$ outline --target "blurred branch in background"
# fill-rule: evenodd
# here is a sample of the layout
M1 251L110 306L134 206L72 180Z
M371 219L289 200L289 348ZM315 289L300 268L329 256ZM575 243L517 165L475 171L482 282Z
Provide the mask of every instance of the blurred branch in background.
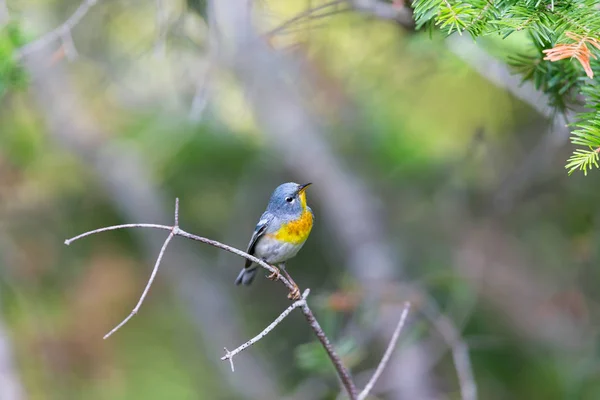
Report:
M2 302L2 291L6 283L6 287L14 283L9 269L9 265L17 265L19 261L18 258L18 252L12 238L5 233L3 225L0 220L0 399L5 400L23 400L27 399L25 388L21 381L20 374L14 359L13 351L16 347L11 338L9 330L4 321ZM6 4L0 0L0 25L2 21L2 7Z
M206 70L202 75L202 77L197 80L195 93L194 94L188 117L190 121L197 123L201 121L205 110L209 100L210 93L211 66L209 65Z
M346 7L339 8L338 6L345 6L348 0L333 0L333 1L308 8L280 24L276 27L268 31L265 35L266 39L284 32L289 32L292 26L307 21L314 21L318 19L329 17L336 14L346 12L350 10L350 8ZM333 11L328 9L333 8Z
M166 47L166 38L168 30L168 15L165 3L165 0L155 0L156 4L156 27L157 32L156 39L154 46L154 54L165 57Z
M0 399L5 400L23 400L26 398L24 389L21 383L13 360L12 351L13 346L10 339L8 331L4 323L2 315L0 313Z
M415 25L412 13L412 9L404 4L405 2L396 0L392 3L388 3L380 0L349 0L356 11L370 15L378 19L391 20L395 21L407 29L414 30Z
M588 347L593 341L593 332L584 328L583 322L572 318L568 311L554 305L551 300L559 287L559 283L538 274L532 276L526 260L514 238L507 235L492 222L484 222L467 228L455 251L456 264L459 272L475 286L480 286L480 296L496 310L496 314L504 316L515 328L518 333L534 343L545 343L556 349L580 349Z
M550 106L548 96L536 89L533 82L523 80L518 74L511 72L506 63L499 60L489 54L479 46L470 38L466 36L454 36L447 37L446 41L448 49L466 63L479 74L492 83L497 86L505 89L510 92L513 96L527 103L541 115L547 118L551 118L554 112Z
M298 29L307 29L303 25L307 22L313 22L320 19L324 19L337 14L353 11L378 19L388 20L392 20L398 23L406 29L410 30L414 29L414 21L412 17L412 10L408 7L402 6L398 6L378 0L335 0L310 7L279 24L263 35L268 39L279 34L294 32ZM300 28L295 26L300 24Z
M552 162L555 161L560 150L567 144L570 131L568 127L569 119L575 115L572 111L565 114L556 114L551 117L551 122L546 133L542 136L531 150L527 151L525 158L511 171L507 175L504 180L500 184L492 200L492 205L494 209L501 214L505 214L512 210L516 201L520 199L525 191L534 183L544 178L548 177Z
M469 349L466 343L462 338L460 333L448 316L445 315L438 310L433 309L434 305L433 301L429 301L423 306L422 313L428 318L435 329L442 337L445 343L451 352L459 383L461 399L466 400L473 400L477 399L477 387L473 373L472 365L469 354Z
M0 0L0 27L10 20L10 16L9 11L6 2L6 0Z
M389 361L394 349L396 346L403 327L410 309L410 303L405 303L402 312L389 344L381 360L371 378L359 395L357 399L364 400L372 390L375 384L381 375L386 366Z
M65 20L65 22L36 40L26 45L15 52L15 57L20 60L33 52L39 51L55 41L60 39L66 55L69 60L72 60L76 55L72 37L72 31L74 27L78 25L92 7L102 0L84 0L77 8L71 16Z

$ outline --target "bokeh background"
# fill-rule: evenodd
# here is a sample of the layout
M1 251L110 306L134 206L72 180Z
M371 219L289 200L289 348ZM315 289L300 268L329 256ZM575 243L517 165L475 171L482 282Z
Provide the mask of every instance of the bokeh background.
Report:
M283 181L313 182L307 193L317 219L312 236L288 268L300 287L311 287L310 305L361 387L367 382L382 353L406 300L413 306L396 351L372 396L383 399L461 399L475 382L479 399L600 399L600 372L598 343L599 173L567 175L563 165L571 150L564 121L547 109L544 98L509 72L506 59L529 45L526 35L473 41L466 37L443 38L435 32L414 32L401 2L378 4L399 11L397 21L380 18L359 2L295 0L143 1L0 0L0 400L47 399L335 399L340 391L334 371L300 313L293 313L267 337L235 358L235 373L219 357L260 331L289 305L284 288L261 277L249 288L232 285L243 259L179 237L172 242L142 311L108 341L101 337L130 312L142 291L166 234L162 231L132 230L101 233L64 246L66 238L103 226L136 222L172 224L175 198L180 197L181 228L243 249L273 189ZM22 47L62 24L83 4L89 6L80 22L26 51Z

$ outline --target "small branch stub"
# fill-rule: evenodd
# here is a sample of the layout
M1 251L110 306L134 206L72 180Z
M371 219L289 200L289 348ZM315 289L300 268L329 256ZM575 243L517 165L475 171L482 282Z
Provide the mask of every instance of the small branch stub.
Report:
M229 360L232 372L236 372L235 371L233 360L233 355L225 346L224 349L226 353L225 357L220 358L223 359L221 360L228 359Z

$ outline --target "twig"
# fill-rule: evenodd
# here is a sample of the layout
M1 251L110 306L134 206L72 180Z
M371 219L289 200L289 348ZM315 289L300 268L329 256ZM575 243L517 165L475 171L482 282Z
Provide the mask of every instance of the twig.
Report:
M105 227L90 231L84 233L69 239L65 240L64 244L69 245L73 242L82 238L95 234L103 232L121 229L134 228L149 228L166 230L171 231L174 227L170 226L156 224L125 224L113 226Z
M120 323L104 336L103 339L106 339L118 330L130 320L139 310L155 278L161 261L168 245L174 236L179 224L179 199L176 197L175 212L175 216L174 221L175 225L171 228L171 232L165 241L156 260L153 270L145 288L136 305L129 315ZM65 240L66 245L68 244Z
M179 228L179 198L176 198L175 208L174 215L174 219L175 227Z
M61 39L64 50L65 55L68 61L74 61L78 56L78 52L74 43L71 31L67 30L60 35Z
M302 307L302 311L309 324L326 351L330 359L336 368L338 375L348 394L350 400L357 400L357 390L348 370L344 366L341 360L337 355L330 342L308 305L305 303Z
M175 235L184 237L193 240L201 242L221 249L232 253L252 261L270 272L277 274L277 270L272 266L260 259L236 248L226 245L220 242L195 235L184 231L180 229L176 230ZM296 288L284 277L280 276L278 280L284 284L291 292Z
M220 359L224 361L229 360L230 361L232 372L234 371L233 357L244 350L260 340L268 334L272 330L295 309L306 304L306 297L310 294L310 289L306 289L302 295L301 299L296 301L291 305L284 311L269 325L260 333L234 350L230 351L224 348L227 354Z
M403 309L400 319L393 334L389 344L376 370L371 378L365 387L358 396L358 400L364 400L368 395L376 382L385 368L390 358L392 353L395 348L400 335L400 333L405 323L408 313L410 309L410 303L406 302Z
M10 15L6 2L6 0L0 0L0 27L1 27L10 20Z
M156 14L157 36L156 41L154 47L154 53L157 55L164 55L166 45L167 25L168 14L167 13L164 0L156 0Z
M93 6L97 4L100 0L84 0L67 20L57 27L36 40L24 46L15 52L15 56L18 61L25 56L31 53L39 50L55 40L59 39L65 43L65 38L70 37L72 29L79 23Z
M161 261L168 245L174 236L176 231L177 227L174 227L172 232L168 236L163 245L158 256L152 272L150 277L144 290L138 302L135 307L131 312L126 318L103 337L103 339L107 339L109 337L124 325L135 315L136 315L144 300L147 295L152 284L155 278Z

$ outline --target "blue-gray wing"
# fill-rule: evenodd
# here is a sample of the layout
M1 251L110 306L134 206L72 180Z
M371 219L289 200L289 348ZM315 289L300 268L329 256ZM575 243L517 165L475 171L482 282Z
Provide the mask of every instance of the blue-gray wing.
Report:
M268 212L264 212L256 226L247 248L247 254L254 255L255 246L258 240L266 231L273 219L273 215ZM250 260L246 260L245 267L246 268L250 267L252 263Z

